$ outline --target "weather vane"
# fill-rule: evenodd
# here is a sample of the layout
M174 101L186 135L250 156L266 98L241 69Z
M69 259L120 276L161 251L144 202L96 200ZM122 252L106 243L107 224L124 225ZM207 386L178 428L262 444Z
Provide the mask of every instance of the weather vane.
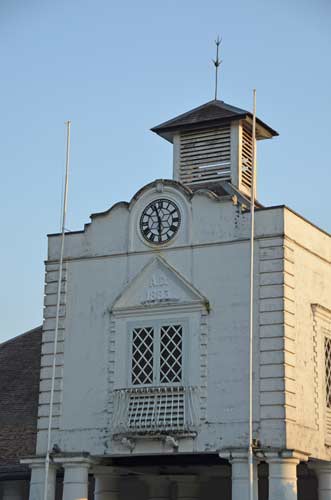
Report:
M216 47L216 59L214 60L215 59L212 60L214 64L215 68L215 100L217 100L218 86L218 71L222 61L219 57L219 48L222 41L222 38L220 38L219 35L215 41Z

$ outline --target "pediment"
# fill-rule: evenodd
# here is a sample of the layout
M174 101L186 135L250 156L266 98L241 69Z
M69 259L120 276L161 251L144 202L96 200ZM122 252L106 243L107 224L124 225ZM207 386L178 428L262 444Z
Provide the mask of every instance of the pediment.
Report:
M116 299L112 307L113 312L118 310L165 305L198 304L205 304L208 302L206 298L176 270L161 257L156 257L146 265L123 291L120 296Z

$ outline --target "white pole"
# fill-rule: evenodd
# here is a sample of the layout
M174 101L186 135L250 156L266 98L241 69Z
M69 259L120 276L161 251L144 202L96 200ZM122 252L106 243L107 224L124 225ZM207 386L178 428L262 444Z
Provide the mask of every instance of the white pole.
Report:
M56 318L55 322L54 345L52 368L51 387L50 395L49 412L47 436L47 448L45 462L44 500L47 500L48 494L48 482L51 448L51 436L53 413L54 392L55 386L56 362L57 345L58 339L59 319L61 295L61 288L63 269L64 242L65 238L65 229L67 206L69 171L70 149L70 131L71 121L66 121L67 133L66 158L64 194L63 198L62 217L61 242L59 268L57 291Z
M253 459L253 348L254 326L254 245L255 223L255 173L256 153L255 149L256 133L256 91L254 88L253 93L253 114L252 137L252 169L251 202L250 206L251 218L250 251L250 291L249 336L249 447L248 451L249 485L249 499L254 500L254 482Z

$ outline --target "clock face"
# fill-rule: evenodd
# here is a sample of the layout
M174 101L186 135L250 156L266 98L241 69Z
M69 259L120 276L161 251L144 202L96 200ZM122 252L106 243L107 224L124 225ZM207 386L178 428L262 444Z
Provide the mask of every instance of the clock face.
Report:
M167 242L175 236L180 226L181 220L180 210L174 202L168 199L162 199L153 200L149 205L148 204L142 213L140 220L140 228L143 238L152 244L162 244Z

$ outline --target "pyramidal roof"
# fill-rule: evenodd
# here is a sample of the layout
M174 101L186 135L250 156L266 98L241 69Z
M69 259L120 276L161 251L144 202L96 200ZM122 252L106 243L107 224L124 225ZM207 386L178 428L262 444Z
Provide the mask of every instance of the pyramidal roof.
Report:
M244 119L248 121L252 121L253 116L251 112L233 106L219 100L213 100L176 117L157 126L150 129L170 142L173 142L173 137L176 132L187 130L206 128L213 126L218 126L236 120ZM258 118L256 119L257 129L257 139L270 138L279 134Z

